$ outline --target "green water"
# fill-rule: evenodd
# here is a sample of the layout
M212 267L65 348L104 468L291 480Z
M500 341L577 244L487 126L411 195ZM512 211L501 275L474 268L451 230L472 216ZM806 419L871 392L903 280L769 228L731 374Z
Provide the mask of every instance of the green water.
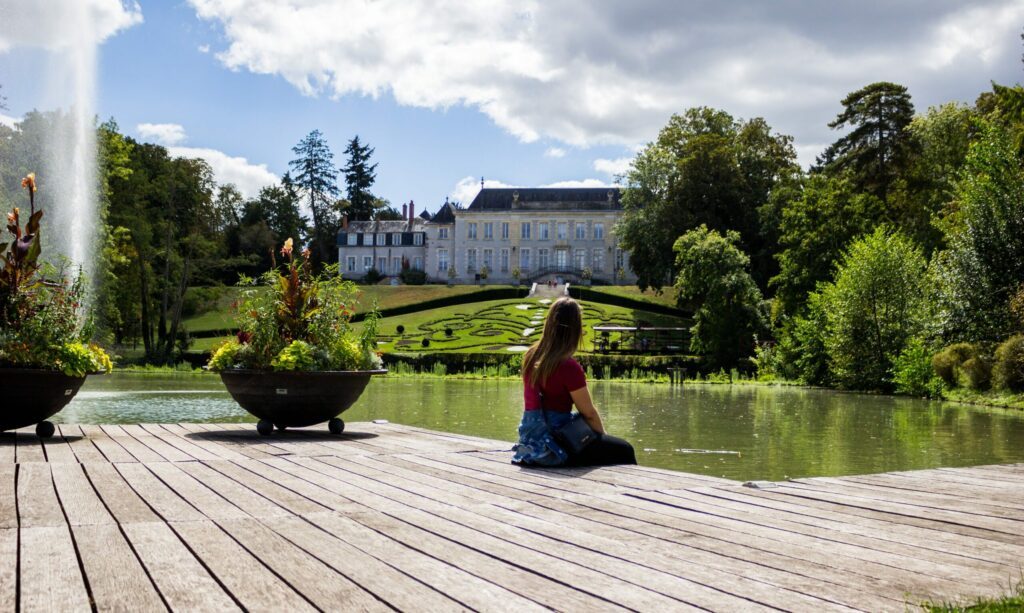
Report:
M590 387L610 432L633 442L641 464L743 480L850 474L1024 461L1024 412L973 408L948 403L794 388L704 385L675 388L662 384L591 382ZM349 422L386 419L392 422L513 441L522 407L521 386L513 381L476 381L378 377L344 418ZM77 397L54 420L67 423L121 423L190 421L253 422L231 399L216 376L115 375L90 378Z

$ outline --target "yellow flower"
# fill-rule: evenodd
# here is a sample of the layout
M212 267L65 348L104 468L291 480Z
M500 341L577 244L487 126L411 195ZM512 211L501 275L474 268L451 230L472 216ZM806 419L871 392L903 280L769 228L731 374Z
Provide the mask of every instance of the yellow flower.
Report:
M285 242L281 250L281 254L286 257L291 255L293 250L293 238L288 238Z
M35 174L30 172L27 176L22 179L21 186L23 188L27 188L34 192L36 191L36 187Z

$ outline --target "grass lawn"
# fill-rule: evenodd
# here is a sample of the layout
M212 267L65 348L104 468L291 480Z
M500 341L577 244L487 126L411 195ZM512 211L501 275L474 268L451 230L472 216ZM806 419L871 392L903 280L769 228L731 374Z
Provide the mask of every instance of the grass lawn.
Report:
M381 319L378 340L380 350L386 352L506 352L521 349L539 339L548 304L535 299L489 301L430 310ZM594 325L632 325L637 318L656 326L689 327L691 322L677 318L615 306L584 302L585 351L592 351L595 334L591 329ZM429 340L429 346L423 347L423 339ZM405 330L399 334L397 326L402 326Z
M952 613L956 612L987 613L1007 613L1024 611L1024 582L1020 582L1010 594L999 598L989 599L980 599L972 603L924 603L921 608L932 613Z
M666 288L660 295L649 289L643 292L635 285L628 286L592 286L588 288L593 291L632 299L640 301L653 303L674 308L677 306L675 300L674 291L670 288Z

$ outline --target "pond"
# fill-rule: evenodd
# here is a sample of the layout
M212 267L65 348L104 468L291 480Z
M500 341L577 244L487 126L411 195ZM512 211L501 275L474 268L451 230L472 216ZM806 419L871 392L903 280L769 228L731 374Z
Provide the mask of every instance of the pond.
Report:
M742 480L779 479L812 476L829 476L1024 461L1024 412L977 408L949 403L788 387L701 385L674 387L668 385L595 381L590 384L609 431L634 443L640 464ZM381 419L432 429L512 441L522 410L521 386L514 381L395 378L376 378L355 406L343 415L347 422ZM191 421L234 422L255 421L234 403L216 376L118 374L90 378L79 394L53 421L72 423L123 423Z

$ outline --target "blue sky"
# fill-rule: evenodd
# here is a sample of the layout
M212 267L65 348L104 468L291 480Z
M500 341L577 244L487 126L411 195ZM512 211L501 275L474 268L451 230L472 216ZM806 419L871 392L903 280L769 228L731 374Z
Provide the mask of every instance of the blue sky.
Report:
M29 0L0 0L0 78L10 118L64 101L49 94L62 41L80 32L82 5L99 50L95 109L100 118L114 117L126 134L170 145L177 154L206 156L222 178L235 178L247 192L287 170L292 146L314 127L324 132L340 166L346 141L355 135L376 148L377 194L398 205L411 199L433 211L448 195L469 199L482 176L497 184L533 186L570 182L607 183L639 146L653 138L671 113L700 103L724 108L739 117L764 116L775 129L794 136L801 161L807 162L836 136L824 125L837 113L842 95L872 81L891 80L908 85L919 109L950 100L970 101L992 81L1018 82L1024 6L1019 0L964 3L940 0L889 2L738 2L726 4L703 2L439 2L430 6L407 1L189 0L49 0L46 9ZM26 28L25 19L48 25Z

